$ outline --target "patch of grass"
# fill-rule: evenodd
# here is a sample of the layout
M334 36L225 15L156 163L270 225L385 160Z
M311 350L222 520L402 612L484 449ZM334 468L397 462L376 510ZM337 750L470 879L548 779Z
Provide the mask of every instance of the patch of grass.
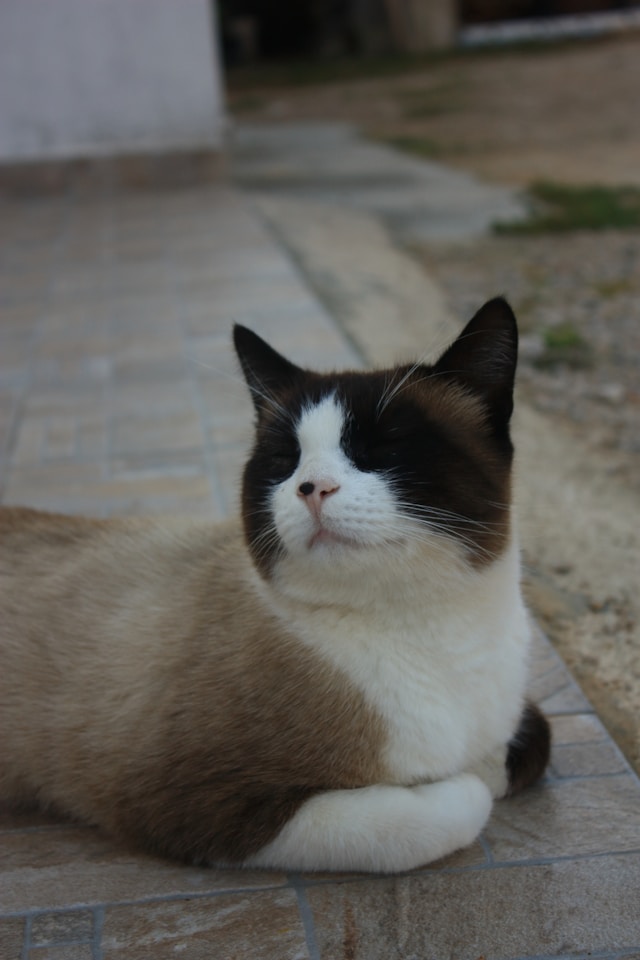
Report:
M573 349L584 346L585 342L581 335L572 324L567 322L547 329L544 334L544 340L546 348L552 350L556 350Z
M268 102L267 98L254 94L248 94L235 97L231 104L234 113L252 112L262 110L265 108Z
M428 137L408 136L376 137L379 142L384 143L397 149L422 158L437 158L442 154L443 148L439 143Z
M535 361L536 366L543 367L553 367L561 365L565 365L576 368L583 368L591 366L593 362L593 352L590 345L572 323L566 322L556 326L548 328L543 332L544 351Z
M598 185L590 186L572 186L546 181L539 181L530 186L528 192L530 215L526 220L511 222L499 222L494 225L495 232L502 234L532 234L578 230L629 229L640 228L640 188L632 186L611 187Z
M370 79L390 78L429 68L436 62L444 58L438 54L397 54L399 55L350 57L327 59L286 60L260 63L254 65L230 68L227 75L231 93L249 89L263 89L286 87L305 87Z
M405 118L410 119L425 119L451 112L459 108L462 86L457 78L453 78L448 81L431 88L402 90L396 92L395 97L400 102Z
M620 278L593 283L593 289L598 295L604 299L615 298L621 294L628 293L634 290L634 285L629 277L620 277Z

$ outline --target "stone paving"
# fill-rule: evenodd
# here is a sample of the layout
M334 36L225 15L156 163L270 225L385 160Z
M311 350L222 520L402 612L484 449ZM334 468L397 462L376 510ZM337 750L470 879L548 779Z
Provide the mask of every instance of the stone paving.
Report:
M0 203L3 252L0 261L0 487L2 501L97 515L178 511L215 519L235 510L238 473L250 434L251 412L228 342L234 320L250 325L297 361L320 367L360 363L358 352L305 284L299 272L245 196L223 185L171 192L62 196ZM158 960L169 957L284 960L428 960L489 960L558 957L640 958L640 785L565 668L543 637L538 635L532 659L531 692L552 718L555 740L552 765L544 783L519 798L499 803L481 840L447 860L400 877L308 875L193 869L131 852L91 827L40 816L0 812L0 957L4 960Z

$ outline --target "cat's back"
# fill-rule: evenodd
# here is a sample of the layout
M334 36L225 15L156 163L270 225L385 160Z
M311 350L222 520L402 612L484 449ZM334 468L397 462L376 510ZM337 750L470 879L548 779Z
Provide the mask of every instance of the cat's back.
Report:
M69 548L93 535L106 522L99 520L88 520L82 517L65 516L23 507L0 507L0 576L5 577L14 577L26 566L31 568L35 564L39 570L45 569L61 548Z
M100 519L50 513L23 507L0 507L0 590L6 590L19 581L22 588L37 591L50 581L59 583L65 576L90 581L90 574L100 570L117 580L132 580L135 568L136 580L149 584L171 574L176 564L186 565L193 570L204 564L215 566L217 562L235 563L243 552L241 526L236 520L215 524L183 518L124 518Z
M161 549L157 556L171 561L171 555L188 551L195 554L204 552L210 557L242 539L240 526L236 520L216 524L177 518L147 518L139 517L102 519L52 513L29 508L0 506L0 576L9 578L28 573L39 576L60 571L60 565L81 555L84 563L91 559L103 565L116 567L120 557L131 558L155 544Z
M29 509L0 507L0 645L4 667L34 671L28 657L44 653L62 663L73 658L76 671L82 673L82 662L91 658L118 660L125 664L152 642L156 652L184 629L189 610L208 602L229 602L246 588L248 564L238 523L213 524L177 519L124 518L104 520L51 514Z

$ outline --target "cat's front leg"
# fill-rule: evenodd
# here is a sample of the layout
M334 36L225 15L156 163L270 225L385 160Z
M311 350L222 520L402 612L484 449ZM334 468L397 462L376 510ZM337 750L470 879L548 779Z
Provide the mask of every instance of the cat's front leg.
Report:
M392 872L405 871L437 859L471 843L483 828L490 814L492 803L489 789L479 778L470 774L462 774L447 780L410 787L377 785L357 789L329 791L315 795L306 801L273 841L245 862L247 866L253 866L310 871L314 870Z
M513 795L530 786L542 777L550 758L551 740L551 729L548 721L539 708L531 702L527 702L521 715L518 728L508 744L498 747L469 767L468 772L475 774L488 786L494 799Z
M506 796L509 789L509 778L506 764L508 748L506 744L497 748L468 767L467 772L476 776L484 782L490 791L493 799L499 799Z

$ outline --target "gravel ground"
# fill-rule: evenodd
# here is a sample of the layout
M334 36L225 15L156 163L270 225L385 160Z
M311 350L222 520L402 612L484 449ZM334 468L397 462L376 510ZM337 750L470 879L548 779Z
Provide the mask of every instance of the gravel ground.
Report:
M525 396L537 409L564 418L590 448L608 453L612 471L640 491L640 232L608 231L534 237L498 237L481 240L472 245L423 248L416 253L445 289L455 314L463 317L470 314L484 298L500 292L508 296L517 314L522 335L519 381ZM553 332L567 328L578 344L566 354L546 345Z

